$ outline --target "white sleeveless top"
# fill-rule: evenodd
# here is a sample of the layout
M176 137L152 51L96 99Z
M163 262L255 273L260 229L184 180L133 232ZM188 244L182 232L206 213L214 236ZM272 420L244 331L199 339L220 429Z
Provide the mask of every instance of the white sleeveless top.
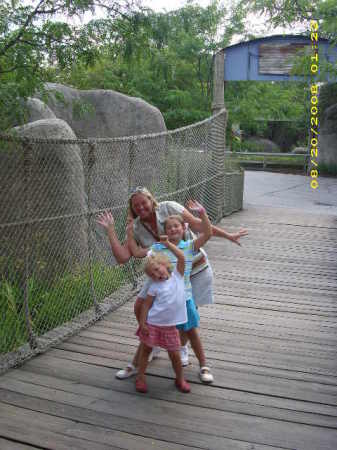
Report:
M184 277L178 272L174 270L169 279L164 281L153 281L151 284L147 294L153 297L155 297L152 305L148 313L147 322L152 325L165 326L173 326L187 322L187 315L185 295Z

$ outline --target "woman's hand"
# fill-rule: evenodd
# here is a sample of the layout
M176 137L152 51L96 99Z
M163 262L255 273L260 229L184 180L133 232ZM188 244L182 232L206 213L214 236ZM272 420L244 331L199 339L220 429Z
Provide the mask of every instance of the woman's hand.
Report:
M114 227L115 222L111 212L109 211L105 211L99 215L96 221L99 224L107 230L112 227L113 229Z
M241 243L239 241L240 238L244 236L248 235L248 230L244 229L240 229L238 232L234 233L228 233L227 239L228 239L234 243L235 243L240 246L241 246Z
M186 205L189 210L198 214L199 215L204 214L206 211L204 207L198 202L194 200L189 200Z

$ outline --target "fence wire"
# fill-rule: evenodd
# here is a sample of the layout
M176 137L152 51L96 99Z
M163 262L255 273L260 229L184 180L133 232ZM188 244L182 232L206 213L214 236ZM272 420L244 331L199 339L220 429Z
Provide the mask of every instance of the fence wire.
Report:
M0 354L0 369L14 360L40 350L50 341L54 342L99 318L104 313L127 299L142 273L139 261L132 260L126 265L118 266L111 252L105 232L96 222L96 216L106 209L113 213L118 237L124 242L128 197L135 186L146 186L158 200L174 200L182 204L193 198L203 203L214 222L242 207L243 187L243 172L225 165L224 155L226 112L221 110L217 115L197 124L169 132L125 138L80 140L48 140L0 136L0 229L1 235L0 258Z

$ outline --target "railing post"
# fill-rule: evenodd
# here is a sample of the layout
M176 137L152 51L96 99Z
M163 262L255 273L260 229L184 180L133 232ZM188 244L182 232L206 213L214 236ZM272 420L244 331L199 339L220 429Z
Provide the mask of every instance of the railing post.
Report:
M224 100L224 63L225 59L224 48L216 53L213 57L213 94L212 111L212 115L214 115L221 111L225 107Z
M129 156L128 179L128 192L130 193L132 189L137 187L133 185L133 179L136 157L137 146L137 142L136 140L132 140L130 141L129 152ZM129 263L130 271L131 275L131 279L133 287L133 289L136 289L138 284L137 279L134 261L132 257Z
M100 305L98 303L94 284L92 255L93 251L92 234L92 220L91 199L92 177L92 169L94 165L95 161L96 155L95 156L96 147L94 142L89 142L88 155L88 163L87 186L87 200L88 214L87 218L88 228L87 227L88 233L88 252L89 266L90 288L91 292L96 314L99 315L101 311Z
M211 153L211 158L209 170L209 176L213 177L210 183L209 190L209 213L212 220L216 222L220 220L223 216L224 207L225 171L225 134L227 119L227 114L224 103L224 50L221 50L214 55L213 76L213 93L212 114L214 115L223 110L223 113L211 121L209 137L209 145Z

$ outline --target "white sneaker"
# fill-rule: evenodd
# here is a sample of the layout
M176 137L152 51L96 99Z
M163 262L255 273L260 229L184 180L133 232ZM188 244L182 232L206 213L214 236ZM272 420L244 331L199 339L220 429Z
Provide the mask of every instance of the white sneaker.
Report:
M204 366L200 368L199 376L201 381L206 384L208 384L213 383L214 379L214 378L210 370L207 366Z
M131 377L137 374L138 373L138 369L133 366L133 364L128 364L126 368L118 371L115 376L119 379L126 379Z
M180 351L180 355L183 368L189 364L189 351L187 343L185 346L181 346Z

